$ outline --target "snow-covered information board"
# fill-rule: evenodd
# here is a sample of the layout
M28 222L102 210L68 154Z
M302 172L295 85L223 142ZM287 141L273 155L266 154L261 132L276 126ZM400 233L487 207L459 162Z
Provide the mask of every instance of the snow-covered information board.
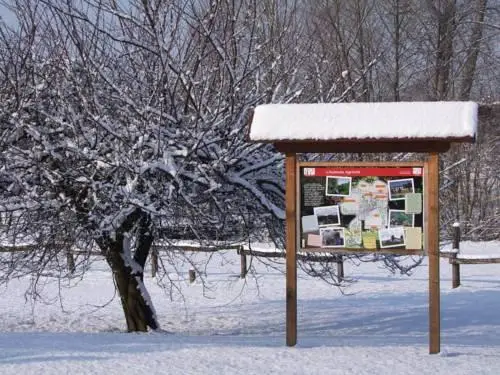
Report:
M311 166L299 166L300 230L302 248L337 248L374 250L387 248L422 249L423 221L423 167L405 165L384 167L339 165Z

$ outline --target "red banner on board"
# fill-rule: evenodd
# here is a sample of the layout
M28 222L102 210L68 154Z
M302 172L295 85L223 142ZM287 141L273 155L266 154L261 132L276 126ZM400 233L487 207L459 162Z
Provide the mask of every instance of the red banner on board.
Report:
M370 176L393 177L402 177L423 176L423 167L389 167L385 168L377 167L362 167L364 168L356 167L303 167L303 175L313 177L338 176L344 176L348 177L359 176L365 177Z

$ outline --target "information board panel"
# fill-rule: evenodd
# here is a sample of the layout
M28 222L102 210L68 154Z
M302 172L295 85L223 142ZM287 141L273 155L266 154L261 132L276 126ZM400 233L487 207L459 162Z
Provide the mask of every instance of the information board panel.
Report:
M382 249L412 249L419 250L423 248L423 198L424 188L423 179L424 171L421 165L410 166L406 164L399 165L393 163L389 166L357 166L337 164L333 165L307 166L299 165L299 196L300 236L302 248L337 248L373 250Z

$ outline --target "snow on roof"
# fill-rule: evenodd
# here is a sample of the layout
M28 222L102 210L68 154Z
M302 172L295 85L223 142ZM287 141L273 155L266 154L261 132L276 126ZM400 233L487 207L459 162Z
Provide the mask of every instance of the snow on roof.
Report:
M474 139L477 127L478 105L473 102L403 102L391 103L376 103L269 104L257 106L253 117L249 136L251 141L271 141L340 140L381 139L385 140L410 139L435 140L446 139Z

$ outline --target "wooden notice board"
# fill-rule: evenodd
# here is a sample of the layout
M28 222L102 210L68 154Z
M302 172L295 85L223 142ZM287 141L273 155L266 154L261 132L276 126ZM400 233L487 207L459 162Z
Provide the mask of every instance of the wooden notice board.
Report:
M287 275L286 298L287 308L286 342L289 347L297 344L297 272L296 257L297 251L308 252L367 253L416 254L425 254L429 256L429 353L434 354L440 352L440 298L439 265L438 153L431 153L426 161L404 162L337 163L325 162L298 162L296 153L286 153L286 243Z
M395 103L326 103L266 104L257 106L250 117L249 140L253 142L273 143L277 150L286 154L286 257L287 281L286 293L287 309L287 345L294 346L297 340L297 274L296 251L318 252L357 253L420 254L429 255L429 353L438 353L440 349L439 242L439 154L448 151L452 142L475 142L479 104L470 102L400 102ZM428 154L424 161L401 163L384 162L370 163L306 163L298 161L297 154L318 153L358 153L392 153L396 152Z

